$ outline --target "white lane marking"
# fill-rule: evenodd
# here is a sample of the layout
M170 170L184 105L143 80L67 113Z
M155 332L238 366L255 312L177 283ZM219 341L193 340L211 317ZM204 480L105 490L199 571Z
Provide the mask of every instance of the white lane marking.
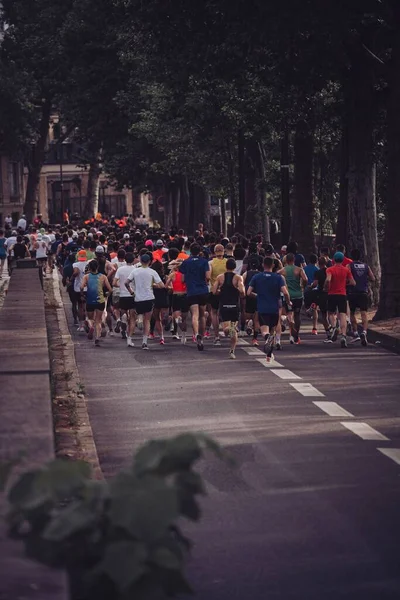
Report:
M388 441L390 439L385 436L367 424L358 422L341 422L341 425L348 429L360 437L365 440L384 440Z
M323 411L330 416L337 417L355 417L352 414L335 402L321 401L313 401L314 404Z
M312 384L308 383L290 383L291 386L304 396L309 397L324 397L324 394L314 387Z
M274 360L270 363L267 363L266 358L266 357L262 358L256 358L257 361L265 367L269 368L282 367L284 366L280 363Z
M260 355L260 353L263 354L263 351L257 348L253 347L248 347L250 348L244 347L242 348L240 348L244 351L249 355Z
M377 450L386 456L390 458L395 462L400 465L400 449L394 448L377 448Z
M272 372L276 375L282 379L288 380L289 379L300 379L302 378L295 374L291 371L287 369L280 369L274 370L276 369L271 369L271 373ZM275 366L277 365L272 365Z
M237 342L237 346L242 346L249 345L249 342L241 338L238 338Z

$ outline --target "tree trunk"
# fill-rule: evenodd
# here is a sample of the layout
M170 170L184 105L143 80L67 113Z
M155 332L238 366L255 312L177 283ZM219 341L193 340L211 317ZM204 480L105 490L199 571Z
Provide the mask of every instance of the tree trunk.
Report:
M38 134L38 139L32 150L32 154L28 163L28 176L27 183L24 206L24 210L28 223L32 222L35 216L38 203L38 187L42 168L45 158L51 111L51 100L45 100L42 105L41 119Z
M308 123L304 121L299 121L296 127L294 147L295 171L295 196L293 206L291 229L291 239L297 241L300 251L306 254L313 253L316 251L314 232L314 219L315 215L314 206L313 181L313 133Z
M101 170L100 159L100 152L94 161L89 163L89 168L86 199L84 212L86 218L90 218L96 215L98 211L99 205L99 187Z
M177 175L171 183L171 209L172 225L176 227L178 226L179 219L180 203L180 185L179 176Z
M196 218L196 206L195 189L195 185L190 182L188 186L189 192L189 220L188 233L193 234L197 227Z
M135 218L139 216L139 214L143 214L143 207L140 192L136 193L132 191L132 211Z
M394 33L389 78L389 94L387 110L387 144L388 176L387 199L387 215L385 231L383 263L379 308L374 320L400 316L400 183L400 113L399 109L400 103L400 7L396 1L392 3Z
M226 208L225 199L226 198L220 198L221 221L221 233L222 233L225 238L227 234Z
M263 234L263 239L268 243L270 243L270 225L268 213L267 195L266 186L266 180L265 159L264 150L260 141L257 143L258 149L258 160L257 167L258 165L259 189L259 206L261 222L261 230Z
M210 214L211 210L210 205L210 196L206 189L201 185L195 184L194 188L195 210L196 219L195 226L195 230L197 229L199 223L203 223L205 232L210 230Z
M347 245L348 221L348 173L349 167L348 144L348 131L347 114L344 118L344 122L342 130L340 161L340 184L339 197L338 216L336 230L336 243Z
M374 146L374 126L377 110L375 99L374 80L372 68L370 61L362 55L358 55L354 57L353 65L348 82L348 91L346 98L348 103L349 125L348 137L349 159L348 184L348 241L349 249L356 248L360 250L364 260L368 263L375 275L376 281L371 288L373 304L377 305L379 298L380 274L381 276L377 230L377 222L375 185L376 173L373 154Z
M238 158L239 180L239 195L238 212L238 216L236 224L236 229L239 233L244 234L245 223L246 201L246 187L245 164L245 149L244 134L242 128L238 134Z
M235 167L229 141L227 143L228 167L229 193L231 209L231 216L232 232L233 234L236 230L238 218L238 207L236 190L235 173Z
M182 228L187 232L189 228L189 193L188 180L186 175L182 175L180 178L180 199L179 212L178 227Z
M287 127L282 135L281 144L281 207L282 214L281 225L282 244L288 244L290 233L290 181L289 162L290 158L289 153L289 133Z
M257 187L257 164L259 151L257 141L253 139L246 140L245 151L245 165L244 169L245 189L245 212L244 231L252 236L257 235L261 230L261 223L259 205L259 197Z

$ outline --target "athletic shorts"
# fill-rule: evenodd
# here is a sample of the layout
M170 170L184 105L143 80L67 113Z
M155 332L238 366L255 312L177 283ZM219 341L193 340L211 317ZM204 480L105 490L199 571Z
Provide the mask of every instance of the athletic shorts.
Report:
M86 307L86 311L89 312L93 312L96 310L100 311L104 311L105 307L105 303L97 303L95 304L87 304Z
M257 310L257 298L247 297L245 299L245 312L248 314L253 314L258 311Z
M209 294L208 302L211 306L212 309L217 310L219 309L219 296L212 293Z
M317 303L317 291L313 289L310 288L305 290L304 295L304 304L306 309L310 308L313 303Z
M165 289L154 289L153 292L155 297L154 304L154 308L161 309L165 308L169 308L169 304L168 293L167 289L163 288Z
M82 292L78 292L74 290L73 289L69 295L70 295L71 302L73 301L79 304L81 304L85 303L85 299L82 295Z
M276 327L278 323L279 319L279 313L268 314L264 313L260 313L258 314L260 326L267 326L270 328Z
M347 296L343 295L329 295L328 293L328 297L327 304L328 312L333 313L339 312L340 313L347 313Z
M179 311L183 313L187 313L189 309L188 299L186 294L173 294L172 299L172 309L175 313L175 311Z
M119 300L119 308L122 310L131 310L135 309L135 301L133 296L128 296L126 297L120 297Z
M303 304L303 298L294 298L296 299L291 299L292 306L289 310L295 312L293 313L298 313L301 311Z
M233 307L220 306L219 311L220 318L222 322L238 322L239 320L239 307Z
M209 294L208 293L206 294L200 294L196 295L188 296L188 302L189 306L195 305L204 306L208 303L209 298Z
M328 299L328 293L323 291L318 291L317 294L316 303L320 309L322 313L327 313L328 309L327 303Z
M145 301L135 302L135 309L137 314L143 314L152 312L154 304L154 300L147 300L149 301Z
M353 314L358 308L362 311L368 311L368 294L365 292L353 292L347 296L349 304L350 310Z

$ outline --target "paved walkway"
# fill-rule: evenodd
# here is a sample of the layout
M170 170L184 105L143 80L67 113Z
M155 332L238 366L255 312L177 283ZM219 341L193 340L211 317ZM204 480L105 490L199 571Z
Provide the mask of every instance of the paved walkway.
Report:
M284 337L284 350L276 357L279 362L269 369L262 353L249 347L246 337L237 351L237 361L228 360L227 342L219 349L206 344L203 354L191 342L185 347L169 338L164 348L151 341L149 353L138 348L128 349L120 338L106 338L99 350L73 329L78 366L87 391L89 413L102 468L107 477L129 462L134 449L149 438L173 435L186 430L206 431L226 446L237 461L237 469L229 470L212 458L201 466L209 491L201 524L187 529L196 542L190 576L200 600L333 599L398 599L400 594L400 556L398 545L400 530L400 418L399 403L400 357L371 344L367 349L353 346L346 350L322 343L323 336L311 337L309 324L301 346L291 347Z

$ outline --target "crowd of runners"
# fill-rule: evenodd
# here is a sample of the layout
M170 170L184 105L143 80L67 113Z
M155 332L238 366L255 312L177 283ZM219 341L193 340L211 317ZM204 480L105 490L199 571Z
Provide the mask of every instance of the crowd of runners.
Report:
M346 348L349 340L367 345L368 285L375 277L358 249L352 249L348 258L345 247L339 244L332 252L326 247L320 248L319 255L304 256L294 240L277 251L259 235L253 237L236 234L229 238L216 233L204 231L201 225L192 237L181 230L161 231L127 221L75 223L61 227L28 226L23 217L16 230L0 231L0 278L7 258L10 271L18 259L36 258L44 277L51 269L58 269L70 298L73 318L78 332L84 334L99 347L103 337L120 335L129 347L134 347L135 332L140 329L141 349L148 350L148 341L156 337L163 346L166 333L183 344L191 340L203 352L205 339L209 338L212 345L221 346L221 338L229 338L229 357L234 359L238 337L249 336L254 347L262 344L268 361L273 360L273 351L282 349L282 333L288 328L290 344L300 344L301 323L305 313L312 319L312 335L318 335L320 325L325 334L324 342L330 344L340 340L341 348ZM361 326L357 323L356 312L361 311Z

